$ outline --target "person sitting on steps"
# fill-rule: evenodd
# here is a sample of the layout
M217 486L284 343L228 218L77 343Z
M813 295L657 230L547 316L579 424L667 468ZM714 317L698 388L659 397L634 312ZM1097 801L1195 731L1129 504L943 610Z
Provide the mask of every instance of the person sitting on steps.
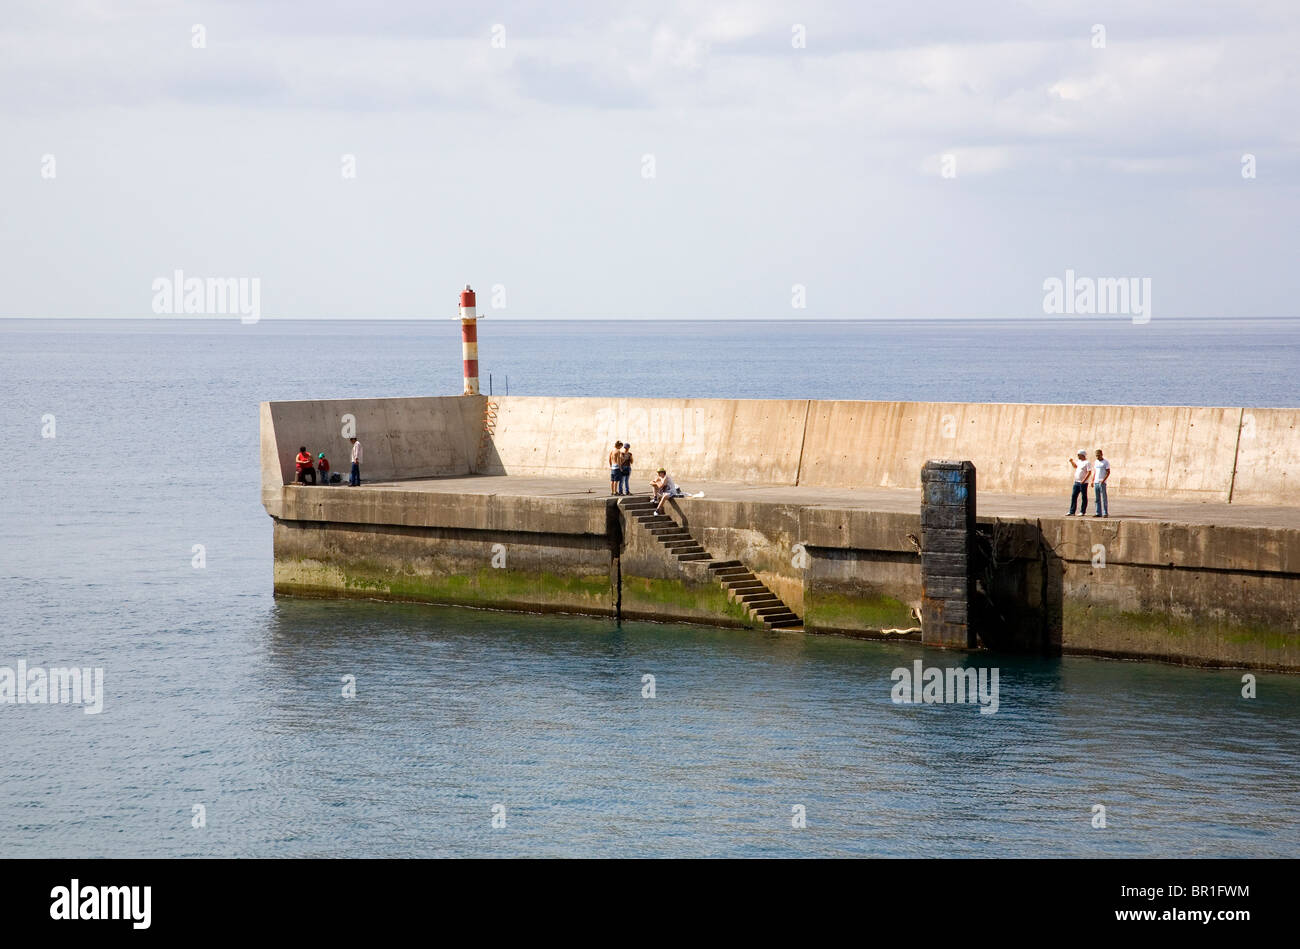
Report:
M685 496L683 492L666 472L666 468L660 467L657 472L658 476L650 482L652 499L655 503L654 513L657 515L662 513L663 504L668 498Z

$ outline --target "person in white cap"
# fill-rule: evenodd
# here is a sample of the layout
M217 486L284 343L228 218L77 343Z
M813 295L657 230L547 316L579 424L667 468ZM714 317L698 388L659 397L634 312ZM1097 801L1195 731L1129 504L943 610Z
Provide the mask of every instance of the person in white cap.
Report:
M1069 462L1074 469L1073 476L1073 483L1070 508L1066 516L1074 516L1076 511L1076 503L1082 498L1081 514L1086 516L1088 503L1088 487L1091 477L1092 467L1087 458L1087 453L1085 449L1080 449L1077 453L1077 458L1070 458Z

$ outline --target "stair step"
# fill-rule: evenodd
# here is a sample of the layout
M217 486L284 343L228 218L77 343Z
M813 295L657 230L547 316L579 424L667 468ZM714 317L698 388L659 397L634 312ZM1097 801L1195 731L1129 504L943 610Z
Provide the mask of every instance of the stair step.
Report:
M681 538L673 538L665 540L661 539L661 544L670 549L681 547L692 547L701 546L692 538L688 536Z
M653 536L660 536L679 533L685 535L690 535L687 530L676 525L663 525L665 526L647 528Z
M694 553L676 555L676 559L683 562L690 561L696 561L711 560L712 556L706 552L702 551Z
M776 604L763 606L751 606L750 611L755 614L764 617L774 616L778 614L783 615L792 614L789 608L778 601Z
M801 620L797 616L793 615L777 619L769 618L764 618L764 625L770 629L794 627L803 625Z
M765 590L738 595L736 599L743 603L756 606L761 605L784 605L777 595Z
M680 557L684 555L688 555L706 553L703 547L696 545L694 546L673 548L668 551L675 556Z
M709 567L710 570L717 571L720 576L723 571L738 568L744 569L744 565L739 561L733 560L721 561L716 562Z
M748 586L762 586L764 585L752 574L730 577L720 581L723 586L730 590L735 590L741 587Z

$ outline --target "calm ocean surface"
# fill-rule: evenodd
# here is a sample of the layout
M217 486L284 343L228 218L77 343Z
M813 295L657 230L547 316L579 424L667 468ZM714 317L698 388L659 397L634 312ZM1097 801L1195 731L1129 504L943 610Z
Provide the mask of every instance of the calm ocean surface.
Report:
M257 404L260 400L459 393L458 323L226 321L0 321L0 417L7 501L0 522L0 666L103 666L106 698L99 716L68 706L0 705L0 856L561 856L664 855L1297 856L1300 838L1300 677L1261 674L1258 699L1241 699L1241 674L1073 658L1054 661L1000 657L1000 708L892 705L890 671L920 658L941 666L962 660L900 644L401 605L278 600L271 595L271 524L259 501ZM480 326L484 381L515 394L886 399L1287 406L1299 404L1300 321L777 324L520 323L488 318ZM656 676L657 698L641 699L642 674ZM340 697L343 675L356 675L357 698ZM807 829L790 828L795 804L807 808ZM1090 826L1095 803L1107 807L1107 828ZM493 804L505 805L506 828L491 827ZM191 567L193 545L206 547L206 568ZM206 827L190 826L198 804L206 807ZM55 438L41 437L45 415L54 415Z

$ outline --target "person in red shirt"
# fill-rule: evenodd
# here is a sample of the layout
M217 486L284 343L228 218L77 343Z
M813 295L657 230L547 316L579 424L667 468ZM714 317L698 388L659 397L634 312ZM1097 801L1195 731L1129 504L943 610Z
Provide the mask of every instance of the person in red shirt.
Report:
M318 479L320 484L327 485L330 483L330 464L324 453L320 452L317 457L317 463Z
M316 477L311 456L304 446L300 446L296 459L296 483L307 483L316 484Z

